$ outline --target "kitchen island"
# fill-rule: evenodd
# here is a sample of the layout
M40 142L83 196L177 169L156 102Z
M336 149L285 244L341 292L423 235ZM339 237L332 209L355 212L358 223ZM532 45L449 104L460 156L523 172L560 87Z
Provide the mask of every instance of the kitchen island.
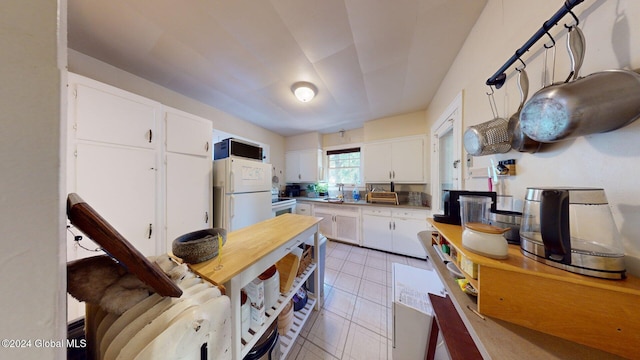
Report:
M232 359L243 359L269 326L274 321L296 292L310 276L313 276L314 289L320 289L320 272L316 270L316 262L320 255L318 224L321 219L315 217L292 214L286 214L228 233L226 244L222 247L221 258L222 268L216 270L220 260L216 258L201 263L188 265L194 272L215 284L224 285L227 294L231 300ZM314 240L314 261L296 279L290 291L280 296L275 306L267 311L266 323L258 329L252 328L251 334L242 339L241 334L241 289L275 263L312 236ZM322 293L317 291L300 313L297 323L287 335L281 338L284 345L283 358L285 357L313 308L319 310L322 304Z
M429 220L437 232L423 232L418 235L435 269L439 274L460 317L484 358L504 359L508 358L533 359L622 359L617 354L631 358L636 356L635 346L640 340L640 318L633 312L640 297L640 279L631 276L622 281L597 279L560 270L522 256L518 246L509 245L509 258L505 260L490 259L467 251L461 245L462 227L439 223ZM447 242L454 251L451 257L443 256L448 260L460 265L461 257L465 257L477 265L477 275L463 272L478 291L479 297L475 298L462 292L441 258L440 252L432 243L439 241L438 237Z

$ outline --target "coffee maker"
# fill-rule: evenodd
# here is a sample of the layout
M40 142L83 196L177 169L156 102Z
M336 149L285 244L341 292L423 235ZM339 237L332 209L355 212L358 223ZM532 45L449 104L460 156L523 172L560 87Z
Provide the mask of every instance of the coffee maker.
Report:
M522 253L526 256L554 267L577 273L601 278L616 279L625 279L624 250L620 235L615 224L603 189L585 188L527 188L520 232Z
M461 225L459 197L462 196L485 196L491 198L492 201L490 207L490 212L496 212L497 193L495 192L476 191L454 190L445 190L443 195L444 209L444 214L433 214L434 221L442 223L457 225Z

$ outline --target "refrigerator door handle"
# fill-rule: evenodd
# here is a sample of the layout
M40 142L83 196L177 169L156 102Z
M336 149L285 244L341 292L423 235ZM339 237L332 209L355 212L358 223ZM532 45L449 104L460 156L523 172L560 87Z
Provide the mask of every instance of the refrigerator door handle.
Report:
M229 191L230 193L234 193L235 191L235 184L234 182L235 174L233 170L230 170L229 175Z
M231 224L235 215L235 197L234 195L230 195L229 200L229 229L231 229Z

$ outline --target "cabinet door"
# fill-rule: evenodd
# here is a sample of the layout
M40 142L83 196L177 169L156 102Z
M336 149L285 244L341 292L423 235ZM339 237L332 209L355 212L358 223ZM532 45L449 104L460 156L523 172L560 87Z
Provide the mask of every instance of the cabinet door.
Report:
M186 113L173 109L167 108L166 113L166 150L170 152L197 155L206 157L210 160L212 159L211 154L212 126L211 121Z
M359 222L359 216L350 215L336 214L335 217L335 232L336 230L335 239L354 244L359 245L359 228L358 230Z
M84 84L75 84L76 88L70 111L70 118L75 120L74 125L76 137L81 139L146 148L156 148L157 141L159 134L157 122L160 111L160 104L139 96L95 82L95 86Z
M75 191L133 245L138 250L146 256L158 255L163 251L157 241L160 230L156 225L157 193L157 156L155 151L143 149L122 147L94 143L90 144L78 144L76 149L75 172Z
M295 212L297 214L310 216L312 212L311 211L311 205L309 204L298 203L300 202L296 203Z
M391 173L392 169L391 160L392 159L391 152L391 143L376 143L374 144L364 144L363 149L364 175L365 182L386 182L391 180Z
M392 154L393 180L399 182L416 182L420 183L424 182L424 152L423 139L408 139L401 141L393 142Z
M376 216L363 214L362 220L363 232L363 246L384 251L392 251L392 240L391 217Z
M334 234L333 227L334 224L333 219L333 214L330 209L318 208L314 208L314 217L321 217L322 219L319 224L319 232L325 236L329 238L334 238Z
M319 176L321 163L321 150L305 150L299 152L299 165L300 181L309 182L316 182L319 180Z
M394 217L392 221L394 230L393 237L393 252L396 253L417 257L422 259L426 258L426 253L422 245L418 239L417 234L422 231L426 230L428 227L428 223L424 220L401 218Z
M285 177L285 181L289 183L293 183L300 182L300 153L296 151L289 151L291 152L286 152L285 157L285 170L286 172Z
M174 239L186 233L210 227L211 222L212 190L211 173L212 163L210 159L205 157L172 153L166 153L166 238L168 251L172 250L172 243Z

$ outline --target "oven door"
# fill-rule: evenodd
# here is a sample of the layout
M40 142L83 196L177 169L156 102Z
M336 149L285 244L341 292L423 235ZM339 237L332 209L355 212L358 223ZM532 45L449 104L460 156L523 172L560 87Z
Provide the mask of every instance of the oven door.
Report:
M289 213L295 213L296 200L294 199L288 199L286 200L280 200L272 203L272 217L274 217Z

